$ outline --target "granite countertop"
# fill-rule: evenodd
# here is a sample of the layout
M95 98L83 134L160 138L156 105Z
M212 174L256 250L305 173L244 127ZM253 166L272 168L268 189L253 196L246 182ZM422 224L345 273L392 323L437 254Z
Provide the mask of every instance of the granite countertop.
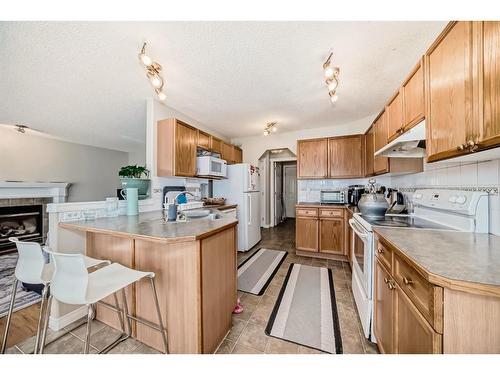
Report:
M496 286L500 286L500 236L443 230L433 230L401 228L375 227L374 231L431 274L453 280L463 282L485 284Z
M144 239L152 239L167 242L177 242L192 241L207 237L213 233L217 232L223 229L237 224L237 219L231 218L221 218L216 220L212 220L207 218L198 219L194 219L184 222L168 222L163 219L161 210L149 212L141 213L137 216L120 216L112 218L102 218L86 221L64 222L59 223L59 226L63 228L100 233L128 235L133 238Z

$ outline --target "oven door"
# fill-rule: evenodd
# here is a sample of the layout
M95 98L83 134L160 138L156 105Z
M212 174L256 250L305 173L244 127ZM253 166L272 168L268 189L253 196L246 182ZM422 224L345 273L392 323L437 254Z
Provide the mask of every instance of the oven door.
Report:
M356 274L365 294L368 299L372 299L372 248L373 242L372 238L373 234L364 228L354 219L350 219L348 224L352 227L351 255L353 270Z

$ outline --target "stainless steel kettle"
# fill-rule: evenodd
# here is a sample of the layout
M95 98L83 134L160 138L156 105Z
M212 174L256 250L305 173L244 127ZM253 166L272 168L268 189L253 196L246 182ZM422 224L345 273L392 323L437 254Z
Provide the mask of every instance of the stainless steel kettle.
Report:
M361 196L358 206L363 216L372 217L384 217L389 205L383 193L377 193L375 185L376 181L375 179L370 179L368 183L367 192Z

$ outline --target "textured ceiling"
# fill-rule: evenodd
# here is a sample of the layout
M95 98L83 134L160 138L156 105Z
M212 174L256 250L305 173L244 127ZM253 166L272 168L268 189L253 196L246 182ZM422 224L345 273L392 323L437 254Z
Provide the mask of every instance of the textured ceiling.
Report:
M132 151L145 143L146 97L154 96L136 56L144 39L150 41L149 55L164 66L167 98L165 103L228 137L237 137L260 134L266 121L277 120L282 131L338 125L365 117L379 111L428 46L445 26L445 22L0 22L0 123L21 123L66 139L92 145L127 151ZM334 105L330 103L323 80L322 65L330 50L334 51L333 61L340 69L339 101Z

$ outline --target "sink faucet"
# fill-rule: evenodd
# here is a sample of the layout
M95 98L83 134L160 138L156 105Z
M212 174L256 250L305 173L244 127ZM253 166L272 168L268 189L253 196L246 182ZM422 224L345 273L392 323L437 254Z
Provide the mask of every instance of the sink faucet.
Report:
M184 191L179 193L175 196L174 201L174 203L177 202L177 199L180 195L187 194L191 195L194 199L195 197L196 196L191 193L187 191Z

